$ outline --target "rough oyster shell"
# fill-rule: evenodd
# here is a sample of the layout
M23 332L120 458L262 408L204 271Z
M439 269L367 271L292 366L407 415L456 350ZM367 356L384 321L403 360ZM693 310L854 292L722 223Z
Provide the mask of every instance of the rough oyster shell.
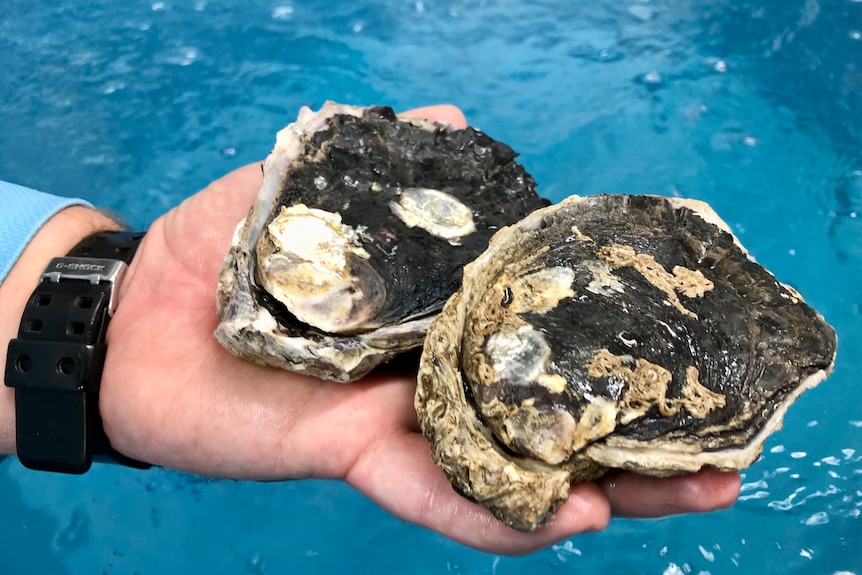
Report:
M304 107L296 122L279 132L275 146L264 165L264 182L248 217L239 223L218 284L219 325L215 335L226 348L246 359L333 380L354 380L395 354L421 345L428 325L460 283L463 265L481 254L494 231L549 203L536 195L534 181L514 159L516 154L508 147L471 128L463 129L417 120L398 120L391 108L343 106L329 102L317 114Z
M422 355L416 401L421 426L432 447L433 457L459 492L487 507L502 521L520 530L531 530L548 520L568 495L571 482L593 479L612 466L658 476L694 471L706 465L724 469L743 469L756 459L767 436L779 428L786 409L805 390L824 380L833 368L836 333L793 289L783 285L749 256L710 207L701 202L646 196L607 195L568 199L535 213L494 235L487 251L465 268L465 281L430 328Z

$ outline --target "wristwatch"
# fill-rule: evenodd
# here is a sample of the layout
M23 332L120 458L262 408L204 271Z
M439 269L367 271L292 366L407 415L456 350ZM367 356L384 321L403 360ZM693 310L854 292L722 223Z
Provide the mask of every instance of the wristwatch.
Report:
M95 456L137 468L148 468L148 464L125 457L112 449L104 431L99 410L99 390L107 347L105 341L108 324L116 309L116 292L144 234L140 232L101 232L83 239L67 256L52 259L27 303L22 318L17 338L9 343L5 371L5 386L15 388L16 433L18 458L24 466L32 469L79 474L88 471Z

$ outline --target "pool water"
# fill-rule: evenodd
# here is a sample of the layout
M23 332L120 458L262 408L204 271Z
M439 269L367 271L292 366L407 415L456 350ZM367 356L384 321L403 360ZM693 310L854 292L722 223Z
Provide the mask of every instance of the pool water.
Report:
M768 441L762 459L744 473L741 500L729 511L656 520L614 520L607 531L577 537L527 557L507 558L474 551L394 518L342 483L322 481L265 484L213 481L159 469L143 472L102 465L80 478L28 472L11 457L0 464L0 573L470 573L821 574L862 575L862 340L858 326L862 312L862 0L631 0L588 2L580 0L306 1L277 0L150 2L4 0L0 32L0 178L117 209L139 228L228 170L265 157L276 131L294 118L300 105L318 107L328 99L357 104L389 104L399 109L447 101L461 106L472 124L515 147L544 195L556 201L572 193L627 192L690 196L711 202L757 259L798 290L837 327L840 352L834 376L792 406L783 429Z

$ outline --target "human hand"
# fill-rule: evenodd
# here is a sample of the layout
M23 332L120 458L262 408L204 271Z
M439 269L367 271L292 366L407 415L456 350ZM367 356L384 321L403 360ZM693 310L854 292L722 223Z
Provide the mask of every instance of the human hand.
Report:
M223 349L214 338L217 278L236 224L248 213L262 179L259 164L243 167L216 181L155 222L140 247L121 290L118 310L108 330L109 349L101 386L101 412L111 445L123 454L159 465L212 476L248 479L334 478L346 481L398 517L429 528L471 546L496 553L519 554L542 548L577 533L605 528L612 513L634 516L652 516L713 509L731 504L739 491L738 474L709 471L661 480L622 472L604 480L574 485L571 496L549 525L529 534L517 533L498 522L484 509L458 495L432 461L429 446L420 433L413 407L415 371L382 368L358 382L346 384L324 381L244 362ZM466 126L464 116L451 106L415 110L409 115Z

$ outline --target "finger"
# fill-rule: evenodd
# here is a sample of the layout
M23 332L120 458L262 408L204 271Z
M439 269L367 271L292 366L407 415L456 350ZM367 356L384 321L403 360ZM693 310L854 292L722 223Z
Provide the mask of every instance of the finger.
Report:
M433 122L437 122L449 124L458 128L465 128L467 125L466 118L459 108L451 105L445 104L412 109L401 114L398 116L409 118L421 118Z
M402 433L381 440L358 460L346 478L348 482L393 514L407 521L429 528L463 544L485 551L509 555L518 555L541 549L578 533L605 528L610 518L610 509L604 496L595 484L587 483L576 486L568 500L549 524L531 533L521 533L506 526L493 517L487 510L456 493L441 470L436 467L431 459L428 444L420 434Z
M662 478L640 475L628 472L620 472L607 475L597 482L609 500L613 515L627 517L659 517L683 513L706 512L731 506L739 495L740 479L738 472L724 472L711 468L705 468L696 473Z

